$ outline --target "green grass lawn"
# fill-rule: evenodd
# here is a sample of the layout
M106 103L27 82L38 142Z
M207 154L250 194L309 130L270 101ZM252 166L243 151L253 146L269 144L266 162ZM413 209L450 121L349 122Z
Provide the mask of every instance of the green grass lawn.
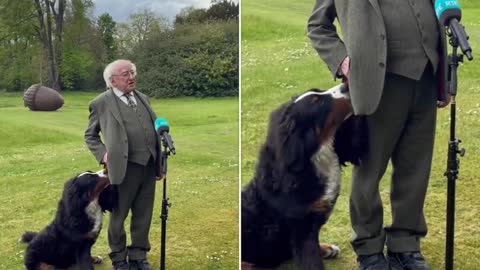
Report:
M306 33L306 25L315 1L311 0L292 1L282 0L242 0L242 7L242 169L242 185L248 183L253 175L259 149L265 139L269 113L282 103L310 88L316 87L326 89L338 83L333 81L327 67L312 48ZM462 146L467 149L467 155L462 158L457 189L455 264L456 269L467 270L479 269L480 261L480 227L478 221L480 210L478 199L480 192L480 180L477 169L480 159L480 8L474 8L474 0L460 1L464 7L462 21L470 37L470 41L476 60L464 64L459 70L459 86L457 100L457 136L463 141ZM433 269L444 269L446 200L447 182L443 174L446 169L446 153L449 135L449 109L444 109L439 111L433 168L425 208L429 232L422 245L424 254ZM343 190L328 224L323 228L322 241L336 243L344 251L338 259L327 262L326 267L330 269L356 269L355 256L349 243L352 235L348 209L351 169L344 169ZM390 169L381 183L381 192L385 208L386 224L390 224L389 183ZM294 269L290 264L280 269Z
M169 165L167 189L171 204L167 228L167 269L238 269L238 98L206 99L190 99L151 100L154 109L159 117L165 117L171 125L171 132L178 154L169 158ZM3 94L0 99L0 269L24 269L23 260L25 245L18 243L18 239L25 230L40 230L53 219L58 201L65 181L76 174L86 170L96 171L100 168L84 143L84 133L88 120L88 103L97 94L93 93L64 93L65 106L57 112L32 112L24 107L21 94ZM160 212L162 186L160 182L157 186L154 216L150 237L152 248L148 258L155 269L159 269L161 219ZM102 232L93 250L93 254L108 258L107 232L108 218L107 214ZM111 269L110 260L106 261L95 269Z

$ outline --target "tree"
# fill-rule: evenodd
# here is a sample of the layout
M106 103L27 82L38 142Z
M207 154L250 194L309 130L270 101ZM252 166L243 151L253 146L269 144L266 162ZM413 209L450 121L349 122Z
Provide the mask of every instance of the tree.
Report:
M88 18L88 14L93 10L93 3L89 0L71 0L69 5L66 10L64 21L64 40L62 46L63 54L63 58L60 64L60 73L62 77L62 87L66 89L72 90L85 88L92 85L95 78L96 67L96 62L100 62L100 58L96 61L95 53L96 49L92 45L96 39L99 39L99 35L96 35L96 29L94 23Z
M168 19L161 17L150 11L144 9L143 11L130 15L129 21L126 23L122 23L118 24L116 30L119 55L127 58L131 58L134 49L145 41L152 37L153 34L167 31L169 28Z
M182 9L179 14L176 15L175 21L175 25L180 24L197 24L205 22L208 18L207 10L205 9L197 9L192 6L190 6Z
M167 19L158 16L151 11L145 9L141 12L132 14L130 17L132 33L131 32L133 39L137 44L147 39L152 33L156 32L160 32L166 29L168 24Z
M167 32L154 35L144 42L134 50L134 60L139 70L139 81L138 86L143 92L158 97L195 96L199 97L230 96L238 94L238 22L234 21L211 22L200 24L176 24L174 29Z
M5 89L9 91L20 91L25 89L30 86L32 81L38 81L41 73L41 51L33 24L36 23L36 13L31 0L5 0L0 2L0 65L3 69L0 73L0 89Z
M224 0L213 0L211 6L207 9L197 9L193 7L189 7L182 9L175 19L175 24L196 24L203 23L209 21L221 21L238 20L239 12L239 5L232 1Z
M48 85L56 90L60 90L61 85L61 81L59 69L59 64L62 60L62 51L63 29L64 16L66 4L66 0L41 0L34 0L34 3L37 15L38 24L36 28L37 34L39 39L42 44L47 56L48 76Z
M114 37L116 33L115 28L117 23L113 19L108 13L104 13L98 18L97 23L97 28L100 34L104 47L106 51L106 55L102 62L107 63L112 62L116 58L117 48L116 43Z
M225 21L234 20L238 20L239 12L239 5L233 2L234 1L220 0L213 0L212 3L211 7L207 10L207 15L210 20L221 20Z

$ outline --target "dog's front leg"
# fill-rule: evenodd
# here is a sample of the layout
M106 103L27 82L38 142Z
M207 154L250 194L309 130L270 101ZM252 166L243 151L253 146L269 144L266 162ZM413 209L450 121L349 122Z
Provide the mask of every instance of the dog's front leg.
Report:
M292 238L292 244L294 259L298 269L305 270L324 270L323 260L321 256L319 243L318 236L318 230L311 229L307 231L304 227L295 231Z
M77 261L79 269L84 270L94 270L94 268L91 255L91 245L80 250Z

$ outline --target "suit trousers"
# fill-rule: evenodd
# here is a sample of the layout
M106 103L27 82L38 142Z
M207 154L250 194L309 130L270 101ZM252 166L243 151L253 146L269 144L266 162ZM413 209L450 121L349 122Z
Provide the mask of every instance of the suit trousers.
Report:
M125 179L118 187L119 197L119 205L118 209L111 213L108 231L108 241L111 251L109 255L113 263L114 262L126 260L127 256L131 260L135 260L146 259L146 254L150 249L149 236L148 238L153 213L155 194L156 179L153 159L151 158L146 166L130 162L128 161ZM131 236L131 245L127 247L125 227L124 223L130 210L131 214L130 230Z
M389 251L398 252L419 251L420 247L419 240L427 234L427 227L423 210L430 174L434 144L436 117L437 83L431 67L428 65L419 81L393 74L387 72L384 89L378 109L372 114L367 117L369 136L369 151L362 163L353 169L352 189L350 199L350 217L354 233L352 245L357 255L367 255L383 252L385 243ZM392 164L392 172L390 196L392 215L392 224L384 229L383 208L379 188L379 183L385 172L390 159Z

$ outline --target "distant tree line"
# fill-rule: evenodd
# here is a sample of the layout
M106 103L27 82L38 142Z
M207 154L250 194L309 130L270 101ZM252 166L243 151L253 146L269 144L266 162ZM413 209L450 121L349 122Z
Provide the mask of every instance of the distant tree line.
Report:
M93 17L94 4L92 0L0 0L0 71L0 90L13 91L22 91L35 83L40 83L58 90L69 90L76 91L98 89L104 89L103 72L105 65L115 59L121 58L130 59L138 66L138 88L149 95L159 97L194 96L229 96L238 94L238 19L239 5L231 0L214 0L208 9L198 9L191 7L183 9L172 22L150 11L145 10L132 14L127 22L117 24L107 12L97 18Z

